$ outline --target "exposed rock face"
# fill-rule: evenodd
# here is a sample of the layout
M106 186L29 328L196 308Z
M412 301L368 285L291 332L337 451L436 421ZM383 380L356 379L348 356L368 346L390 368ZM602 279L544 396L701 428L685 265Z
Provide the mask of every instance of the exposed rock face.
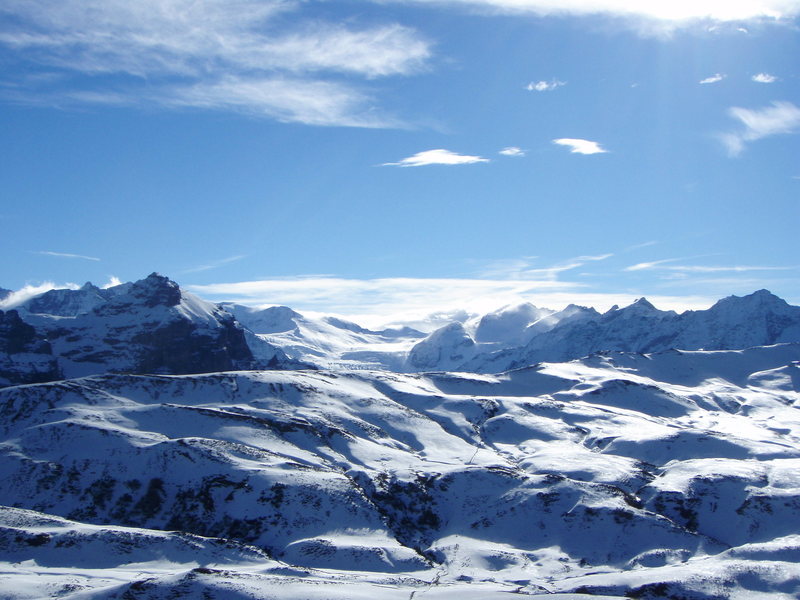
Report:
M115 295L87 313L78 315L70 322L59 320L51 333L51 341L67 374L85 374L111 372L181 374L254 368L256 363L245 340L244 331L230 315L215 305L182 293L177 283L155 273L145 279L134 283L123 293Z
M68 317L72 317L89 311L93 308L106 302L110 294L88 282L83 287L77 290L67 289L54 289L32 299L24 306L28 313Z
M60 373L50 345L45 337L32 326L24 322L15 310L5 311L0 311L0 385L12 385L50 381L60 378Z
M5 385L34 381L42 381L104 373L132 373L185 374L259 368L280 368L295 365L277 348L253 336L251 342L260 351L257 359L248 342L247 333L233 316L216 305L182 292L178 285L166 277L154 273L142 280L103 290L88 283L78 290L53 290L34 298L6 317L6 361L31 363L30 354L47 355L51 368L36 367L29 378L20 373L5 377ZM23 322L22 317L36 326ZM9 374L16 369L8 366ZM35 340L39 346L31 346Z

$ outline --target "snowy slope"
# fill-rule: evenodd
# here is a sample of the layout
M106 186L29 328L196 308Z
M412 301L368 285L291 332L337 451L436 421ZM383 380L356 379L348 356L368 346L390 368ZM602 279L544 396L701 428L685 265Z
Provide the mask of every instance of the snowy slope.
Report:
M614 307L602 315L591 309L572 307L544 319L552 321L530 337L526 345L496 349L489 346L477 348L473 358L464 362L458 369L475 372L498 372L546 361L572 360L599 351L660 352L675 348L685 350L728 350L780 343L800 341L800 307L792 306L764 289L744 297L732 296L721 300L709 309L678 314L672 311L660 311L643 298L624 308Z
M364 328L354 323L333 317L313 318L304 316L287 307L281 306L259 309L229 303L221 305L250 331L271 346L278 347L292 359L323 368L355 368L401 370L408 350L425 334L408 327L375 331Z
M659 310L643 298L624 308L615 307L602 314L591 308L570 305L558 312L523 303L480 316L459 313L431 315L430 323L447 323L426 335L407 326L375 331L335 317L308 317L282 305L261 309L229 303L218 305L204 301L184 291L167 278L154 274L143 280L102 289L88 283L79 289L52 290L13 306L23 320L35 328L35 338L48 342L57 365L51 370L53 357L0 355L0 384L23 382L57 378L56 371L68 377L109 372L164 373L192 373L258 367L266 368L377 369L399 372L456 371L496 373L545 361L567 361L601 351L660 352L675 348L683 350L724 350L800 341L800 307L792 306L764 289L744 297L732 296L721 300L708 310L682 313ZM34 376L25 377L26 364Z
M0 533L11 544L0 559L0 589L9 597L166 598L177 589L189 597L234 598L409 598L412 592L431 598L500 598L512 593L584 592L642 598L794 598L800 590L800 344L784 344L734 351L595 354L572 362L550 363L494 375L458 373L406 374L364 370L239 372L175 376L108 375L0 389L0 504L15 508L0 512ZM58 542L67 538L98 560L65 557ZM129 540L129 561L120 550L120 539ZM185 555L188 546L198 548L196 559ZM103 563L103 577L90 572Z

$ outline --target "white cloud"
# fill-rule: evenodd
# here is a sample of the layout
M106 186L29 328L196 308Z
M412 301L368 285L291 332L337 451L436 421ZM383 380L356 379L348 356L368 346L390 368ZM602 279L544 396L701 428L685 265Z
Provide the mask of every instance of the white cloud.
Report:
M30 78L17 80L16 99L34 102L69 102L128 104L157 104L170 107L187 106L242 111L285 120L320 125L376 126L386 124L374 116L364 116L371 108L349 77L370 78L409 74L423 70L431 55L430 44L414 30L397 24L346 26L303 17L303 3L289 0L231 0L227 2L170 0L6 0L0 14L11 17L0 22L0 44L17 52L21 65L41 65L67 78L48 87L46 81L35 86ZM296 10L289 21L282 16ZM333 99L318 98L332 93Z
M165 105L227 110L274 118L283 122L297 122L309 125L327 126L388 127L401 125L396 121L377 113L371 108L371 100L349 85L325 81L286 79L226 78L216 82L202 82L192 86L172 89L169 95L161 100Z
M76 254L48 251L39 251L35 254L64 258L69 258L86 260L93 261L99 261L102 259L95 257Z
M396 162L383 163L383 166L415 167L433 165L456 165L489 162L488 159L476 156L458 154L445 149L432 149L434 150L423 151Z
M700 84L709 84L716 83L723 80L727 76L723 74L718 73L714 75L706 78L699 81Z
M760 83L765 83L767 84L776 82L778 79L776 76L763 72L751 76L752 81Z
M655 261L638 263L624 268L623 271L627 271L630 272L634 271L647 270L651 269L656 268L666 263L675 262L686 259L682 258L671 258Z
M589 155L609 152L601 147L599 143L597 142L582 139L566 138L552 140L554 144L570 147L570 152Z
M312 278L280 279L186 286L191 292L218 301L231 301L252 305L287 305L301 312L333 313L371 327L376 327L390 323L418 321L433 313L464 311L472 313L485 313L505 305L528 301L540 306L559 309L572 302L605 310L615 304L628 305L643 294L639 293L598 293L582 290L579 284L546 280L388 278L362 280L335 278ZM716 298L695 296L650 296L651 301L661 308L680 310L707 308Z
M800 129L800 108L789 102L773 102L770 106L754 110L737 107L729 108L729 114L744 126L743 130L722 134L720 137L731 156L737 156L743 151L746 143L774 135L794 133Z
M800 266L780 266L736 265L723 266L713 265L676 265L668 264L688 259L686 258L671 258L656 261L640 263L626 267L622 270L629 272L647 270L660 270L683 274L700 273L713 273L736 272L740 273L758 271L783 271L800 269Z
M518 147L512 146L501 149L498 153L505 156L517 157L521 157L526 155L525 151Z
M581 16L602 15L677 22L675 26L687 21L698 20L722 22L735 22L753 19L778 20L791 18L800 14L800 0L676 0L670 1L614 0L437 0L437 4L483 8L509 13L528 13L541 16L557 16L570 15ZM427 4L432 0L399 0Z
M117 286L122 284L122 281L117 277L113 275L111 275L108 282L100 287L103 289L106 289Z
M625 248L622 252L628 252L651 246L657 245L662 242L652 240L632 245Z
M554 79L550 81L546 81L530 82L525 88L526 90L531 91L536 91L540 92L545 91L550 91L554 90L559 87L566 85L566 82L561 81Z
M79 289L80 286L73 283L58 285L51 282L44 282L37 285L29 284L18 290L14 291L0 302L0 310L7 310L15 308L32 298L53 289Z

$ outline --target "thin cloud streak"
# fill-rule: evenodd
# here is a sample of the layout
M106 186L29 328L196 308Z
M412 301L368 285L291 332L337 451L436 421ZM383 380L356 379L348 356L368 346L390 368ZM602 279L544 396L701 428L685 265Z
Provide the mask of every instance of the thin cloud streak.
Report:
M660 244L661 242L653 240L629 246L622 250L622 252L628 252Z
M479 156L463 155L444 149L434 149L420 152L396 162L390 162L384 163L380 166L416 167L434 165L448 165L448 166L489 162L490 160Z
M192 273L202 272L218 268L246 258L248 255L235 255L227 258L219 259L203 265L183 270L181 273L187 274Z
M37 251L36 254L55 257L64 258L79 259L93 261L100 261L101 259L96 257L88 256L77 254L67 253L48 251Z
M779 102L775 101L769 106L756 110L737 107L729 109L730 116L736 119L743 125L743 130L722 134L720 138L727 149L730 156L738 156L744 150L746 143L775 135L796 133L800 128L800 108L790 102Z
M726 75L718 73L714 75L701 80L697 83L702 84L711 84L719 82L725 79Z
M658 268L663 264L685 260L685 258L670 258L656 261L644 262L638 263L624 268L623 271L630 272L636 271L647 270Z
M537 257L533 256L493 261L479 273L479 277L490 279L537 280L555 282L561 273L582 267L588 262L596 262L605 260L614 256L613 252L600 255L579 256L548 266L535 266ZM573 283L572 285L579 287L584 284Z
M655 261L638 263L624 268L623 271L630 272L649 270L657 270L666 271L683 274L698 273L750 272L757 271L788 271L800 269L800 265L780 266L752 265L733 265L729 266L709 265L678 265L668 264L688 259L684 258L671 258Z

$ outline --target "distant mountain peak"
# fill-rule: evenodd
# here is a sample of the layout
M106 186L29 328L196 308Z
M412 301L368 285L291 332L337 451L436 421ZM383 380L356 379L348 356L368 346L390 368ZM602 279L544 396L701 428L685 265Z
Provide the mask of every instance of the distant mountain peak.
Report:
M100 288L89 281L87 281L80 289L79 287L79 291L97 291L97 292L101 291Z
M731 295L720 300L709 309L713 311L730 307L758 307L783 308L789 306L787 302L766 289L761 289L744 296Z
M644 308L656 310L656 307L644 297L641 297L635 301L635 302L630 305Z
M181 291L179 285L167 277L155 272L153 272L146 278L133 283L130 290L130 294L136 298L144 302L145 305L150 308L160 305L170 307L179 304L181 300Z

